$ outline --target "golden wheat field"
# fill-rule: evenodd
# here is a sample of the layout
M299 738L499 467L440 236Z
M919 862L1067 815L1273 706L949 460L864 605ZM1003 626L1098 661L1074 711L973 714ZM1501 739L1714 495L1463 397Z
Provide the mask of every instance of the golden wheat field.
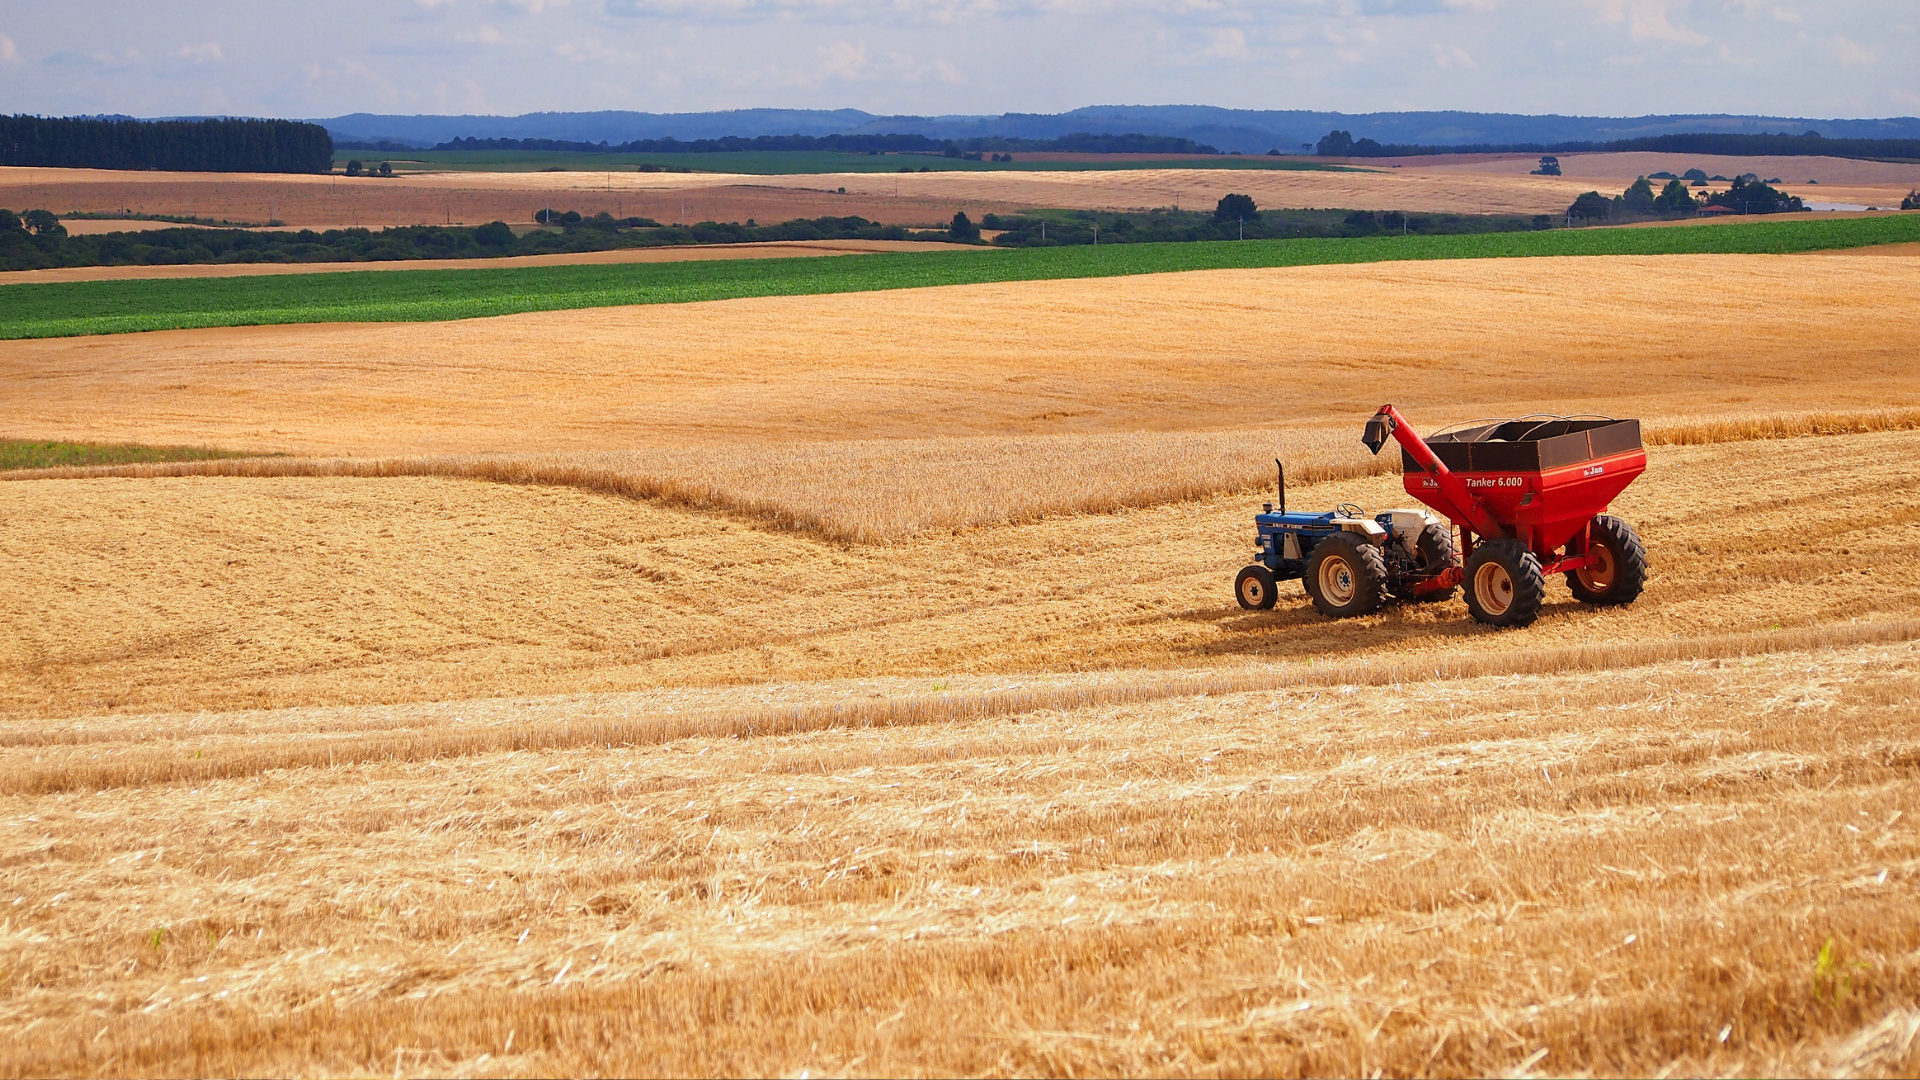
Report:
M1910 257L1697 257L1302 268L556 313L438 325L285 327L0 343L0 436L213 444L288 456L0 475L0 1050L0 1075L1916 1075L1920 1053L1920 569L1909 556L1920 515L1920 415ZM1651 467L1613 506L1645 535L1654 577L1633 606L1594 609L1552 582L1541 621L1523 632L1481 628L1457 599L1329 622L1291 585L1273 612L1241 611L1230 590L1277 455L1287 459L1294 507L1409 505L1397 474L1358 445L1359 423L1390 398L1424 426L1549 407L1642 417Z
M703 445L750 453L768 444L806 441L1260 428L1269 433L1333 425L1346 432L1389 398L1422 424L1553 409L1665 418L1920 406L1911 373L1920 320L1909 257L1701 256L1446 261L1206 272L540 313L451 323L239 328L13 342L0 346L0 429L14 437L83 438L331 455L597 451Z

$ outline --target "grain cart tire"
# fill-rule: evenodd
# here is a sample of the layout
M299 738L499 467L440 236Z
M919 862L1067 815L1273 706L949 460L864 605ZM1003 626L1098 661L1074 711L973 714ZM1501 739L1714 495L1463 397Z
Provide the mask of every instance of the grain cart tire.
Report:
M1425 576L1432 576L1453 565L1456 557L1452 528L1444 524L1430 524L1424 528L1416 543L1421 572ZM1453 597L1456 589L1450 587L1421 593L1414 592L1409 588L1397 594L1400 599L1414 603L1427 603L1447 600Z
M1576 599L1588 603L1604 605L1620 605L1632 603L1643 591L1647 574L1647 563L1644 545L1633 528L1626 522L1610 515L1597 515L1589 526L1589 554L1595 565L1568 572L1565 576L1568 586Z
M1265 567L1255 563L1244 568L1236 575L1235 588L1236 597L1241 608L1248 610L1269 610L1274 607L1277 597L1277 582L1273 573Z
M1538 558L1521 541L1510 539L1489 539L1476 545L1465 566L1465 599L1470 612L1477 621L1497 627L1524 627L1535 621L1544 598L1544 578Z
M1317 610L1330 617L1348 617L1369 614L1383 606L1388 598L1386 565L1380 550L1354 533L1340 532L1317 541L1306 564L1303 583Z

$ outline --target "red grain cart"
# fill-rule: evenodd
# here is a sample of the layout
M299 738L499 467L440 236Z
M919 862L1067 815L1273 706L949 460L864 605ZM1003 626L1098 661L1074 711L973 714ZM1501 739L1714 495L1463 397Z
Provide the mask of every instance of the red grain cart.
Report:
M1368 423L1362 440L1376 455L1390 437L1402 447L1405 490L1450 520L1460 533L1460 562L1416 585L1415 593L1446 592L1462 584L1470 612L1479 621L1498 626L1524 626L1537 619L1547 575L1563 573L1576 599L1595 604L1627 604L1640 596L1648 572L1644 545L1630 524L1605 513L1611 500L1647 468L1638 421L1601 418L1534 417L1487 422L1421 439L1392 405L1384 405Z

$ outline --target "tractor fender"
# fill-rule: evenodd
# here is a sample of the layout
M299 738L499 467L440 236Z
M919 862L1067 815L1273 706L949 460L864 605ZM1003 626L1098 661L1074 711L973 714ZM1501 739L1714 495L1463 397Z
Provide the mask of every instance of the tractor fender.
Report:
M1330 524L1344 531L1359 534L1370 544L1383 545L1388 531L1377 522L1370 519L1337 517L1331 520Z

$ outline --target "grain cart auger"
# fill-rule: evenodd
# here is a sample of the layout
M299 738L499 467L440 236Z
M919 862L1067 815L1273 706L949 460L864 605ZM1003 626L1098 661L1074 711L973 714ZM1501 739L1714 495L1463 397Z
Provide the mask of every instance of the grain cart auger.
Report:
M1324 513L1288 513L1283 466L1279 472L1279 510L1269 503L1257 517L1257 560L1237 574L1236 596L1243 609L1267 609L1275 605L1277 582L1298 577L1317 610L1334 617L1365 615L1393 600L1418 602L1448 599L1461 585L1472 617L1493 626L1525 626L1536 620L1550 574L1563 574L1574 597L1587 603L1613 605L1632 603L1641 593L1648 573L1644 546L1631 525L1604 512L1612 500L1647 467L1638 421L1591 417L1532 416L1513 420L1481 421L1422 440L1392 405L1385 405L1368 421L1362 440L1376 456L1391 438L1401 446L1405 490L1434 510L1391 510L1370 516L1349 503Z

